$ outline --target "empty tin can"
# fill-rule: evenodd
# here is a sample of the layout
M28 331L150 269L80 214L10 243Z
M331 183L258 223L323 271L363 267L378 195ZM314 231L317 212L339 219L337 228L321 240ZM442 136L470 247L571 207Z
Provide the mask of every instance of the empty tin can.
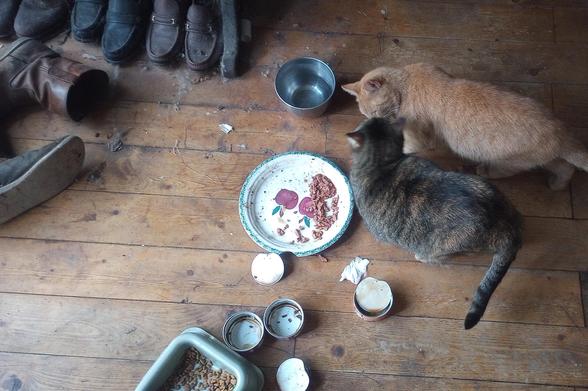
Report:
M371 277L367 277L358 284L354 294L353 300L355 309L359 317L367 321L375 321L383 319L388 316L393 304L393 295L390 287L388 283Z
M223 337L225 344L233 350L239 352L249 352L260 346L264 337L264 325L259 316L254 313L245 311L232 313L227 319L223 327Z
M264 312L263 321L265 328L269 334L278 339L287 339L296 337L302 330L304 323L304 313L302 307L294 300L286 298L276 300L269 305Z

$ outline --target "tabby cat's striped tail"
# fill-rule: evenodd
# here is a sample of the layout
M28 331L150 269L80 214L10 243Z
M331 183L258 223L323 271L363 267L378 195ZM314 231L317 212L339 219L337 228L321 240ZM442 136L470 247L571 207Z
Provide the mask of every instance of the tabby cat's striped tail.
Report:
M520 246L520 241L516 240L511 246L503 250L498 250L494 255L491 263L474 295L472 302L464 323L465 329L470 329L478 323L482 317L492 294L503 278L515 257Z

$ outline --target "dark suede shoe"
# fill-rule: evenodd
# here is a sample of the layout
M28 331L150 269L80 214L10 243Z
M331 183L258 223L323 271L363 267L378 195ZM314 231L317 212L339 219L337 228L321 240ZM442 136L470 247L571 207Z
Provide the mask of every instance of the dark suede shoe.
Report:
M57 195L71 184L82 169L85 152L84 144L80 138L75 136L67 136L37 150L27 152L17 157L0 163L0 225Z
M209 8L198 4L192 4L189 8L187 15L185 46L185 57L187 65L190 69L198 71L207 69L214 65L218 60L222 52L222 40L219 33L219 29L214 16Z
M19 6L22 0L2 0L0 3L0 38L8 38L14 34L14 30L13 26L15 17Z
M76 0L72 11L71 20L71 31L75 40L82 42L90 42L97 41L100 37L104 27L106 11L108 4L108 0Z
M153 13L151 19L147 35L146 49L149 59L156 63L166 63L174 59L180 50L183 38L182 34L184 26L188 3L186 0L155 0Z
M129 59L137 50L144 41L149 16L151 12L152 6L151 0L110 0L106 16L106 23L102 39L102 47L105 59L111 63L117 64Z
M23 0L18 10L14 23L14 30L19 37L26 37L44 41L49 39L66 29L71 4L71 0Z

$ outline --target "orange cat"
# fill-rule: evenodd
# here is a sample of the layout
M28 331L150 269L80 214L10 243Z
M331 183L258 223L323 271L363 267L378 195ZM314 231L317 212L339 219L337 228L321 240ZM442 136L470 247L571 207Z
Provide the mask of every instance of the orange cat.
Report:
M588 151L545 107L531 99L489 84L454 78L439 68L426 64L413 64L399 69L383 67L369 72L359 82L343 85L343 89L357 98L360 110L366 117L407 118L408 125L404 132L405 138L405 152L415 152L431 145L431 141L438 138L459 156L481 163L477 169L478 174L491 178L505 177L537 167L542 167L550 171L549 186L554 190L566 188L576 167L588 172Z

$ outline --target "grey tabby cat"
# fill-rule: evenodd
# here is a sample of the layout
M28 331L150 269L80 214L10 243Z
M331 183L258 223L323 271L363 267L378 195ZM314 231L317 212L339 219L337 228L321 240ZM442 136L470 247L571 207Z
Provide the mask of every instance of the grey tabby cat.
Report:
M394 244L414 253L417 260L430 263L436 263L453 254L468 252L490 252L494 254L491 265L485 274L474 296L464 324L466 330L474 327L482 317L492 294L506 273L521 246L522 219L520 215L502 193L484 179L476 176L444 171L428 160L403 153L403 119L392 124L384 118L371 118L358 127L355 132L347 134L352 150L353 162L351 172L351 181L358 209L369 230L380 240Z

